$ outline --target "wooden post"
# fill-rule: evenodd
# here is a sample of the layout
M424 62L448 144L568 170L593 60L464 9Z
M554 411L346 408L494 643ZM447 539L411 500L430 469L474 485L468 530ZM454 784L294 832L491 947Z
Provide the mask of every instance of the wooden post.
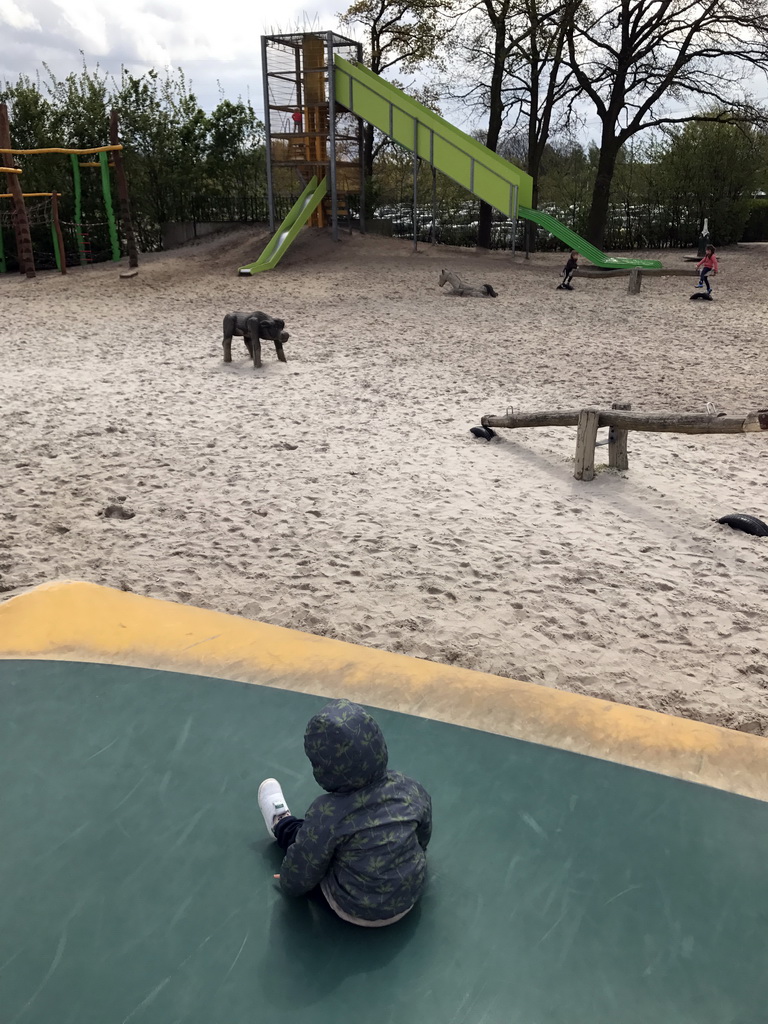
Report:
M641 431L690 434L733 434L768 431L768 408L745 414L733 415L702 413L637 413L620 409L598 410L599 426ZM501 416L485 415L481 417L481 424L486 427L507 429L526 427L555 426L577 426L581 414L579 410L554 410L542 412L509 412Z
M642 279L642 269L635 267L630 270L628 288L628 294L639 294L641 289Z
M580 480L589 481L594 478L594 455L599 419L599 410L593 409L579 411L577 427L577 439L574 477Z
M30 278L36 277L34 264L32 243L28 220L21 187L17 174L8 174L8 191L13 195L14 211L14 229L17 237L20 271ZM0 150L8 150L12 149L8 111L6 103L0 103ZM12 154L8 152L4 155L10 162ZM0 158L4 158L1 151Z
M51 196L52 210L52 221L54 232L54 237L57 244L57 260L61 274L67 274L66 261L66 253L59 215L58 200L57 192L53 192Z
M628 453L627 449L628 431L611 426L609 430L608 441L608 467L621 471L628 471ZM612 409L631 410L631 403L612 403Z
M129 259L129 267L134 268L138 267L138 253L136 239L131 217L129 196L122 154L122 150L114 150L112 154L114 162L120 217L125 238ZM111 145L119 145L118 118L117 110L112 110L110 117L109 137Z

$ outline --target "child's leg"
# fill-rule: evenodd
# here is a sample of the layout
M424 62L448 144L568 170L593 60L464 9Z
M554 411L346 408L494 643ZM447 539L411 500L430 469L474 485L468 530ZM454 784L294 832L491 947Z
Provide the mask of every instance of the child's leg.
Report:
M298 819L291 815L279 819L274 826L273 830L277 843L281 850L285 851L295 842L297 833L303 824L303 819Z
M704 286L705 284L708 294L712 289L710 283L708 279L711 272L711 268L703 268L702 279Z

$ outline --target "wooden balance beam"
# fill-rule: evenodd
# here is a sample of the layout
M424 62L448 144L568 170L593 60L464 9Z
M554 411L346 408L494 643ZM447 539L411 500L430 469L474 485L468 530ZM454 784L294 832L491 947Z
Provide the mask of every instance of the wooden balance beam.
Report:
M611 409L560 410L539 412L513 412L498 416L483 416L480 421L484 427L508 429L526 427L555 426L577 426L577 439L574 478L587 481L594 479L594 452L599 427L609 427L609 466L619 470L628 470L627 434L630 430L692 434L735 434L765 431L768 437L768 408L737 416L707 414L638 413L630 411L631 406L614 403Z

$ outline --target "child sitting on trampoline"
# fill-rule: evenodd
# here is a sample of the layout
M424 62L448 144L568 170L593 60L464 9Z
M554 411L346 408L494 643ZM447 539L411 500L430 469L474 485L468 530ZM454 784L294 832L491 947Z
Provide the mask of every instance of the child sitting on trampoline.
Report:
M578 261L579 253L575 250L570 253L569 258L561 274L563 281L558 285L558 289L573 290L573 287L571 283L573 275L578 266Z
M707 294L711 293L712 289L708 279L710 273L717 274L719 269L714 246L707 244L704 258L696 265L700 272L699 277L699 281L695 287L701 288L706 286Z
M426 877L426 850L431 834L431 798L422 785L399 772L388 770L388 750L380 727L364 708L345 699L331 701L307 723L303 746L312 766L315 780L327 792L313 801L303 820L291 815L278 781L269 777L259 786L258 803L269 834L285 853L279 877L282 892L294 896L308 894L326 903L342 920L365 927L380 927L395 923L411 910L424 889Z

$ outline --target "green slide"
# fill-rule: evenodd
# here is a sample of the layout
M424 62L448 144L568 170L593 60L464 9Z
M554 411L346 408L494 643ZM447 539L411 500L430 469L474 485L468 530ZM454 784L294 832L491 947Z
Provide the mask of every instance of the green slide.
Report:
M327 179L325 178L318 182L316 175L311 180L265 248L257 261L239 268L238 274L246 276L274 268L290 246L301 228L325 196L327 187Z
M510 217L515 213L515 185L518 191L518 215L533 221L598 266L608 269L622 269L632 267L661 268L659 260L609 257L550 215L530 208L532 200L532 180L530 176L362 65L348 62L336 54L334 80L336 100L357 116L365 120L420 157L478 197Z
M613 257L607 256L589 242L547 213L521 206L518 212L520 216L536 223L588 259L593 265L606 269L624 269L634 267L649 269L657 269L662 267L661 261L652 259L644 259Z

